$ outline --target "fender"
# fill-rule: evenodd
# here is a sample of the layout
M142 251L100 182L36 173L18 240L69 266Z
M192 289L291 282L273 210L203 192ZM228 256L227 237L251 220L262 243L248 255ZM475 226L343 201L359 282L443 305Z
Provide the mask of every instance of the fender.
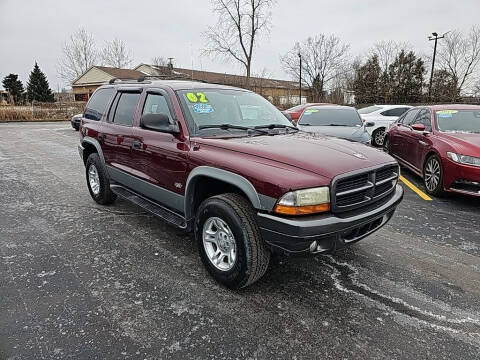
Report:
M185 199L185 216L188 221L193 217L193 203L196 181L202 176L208 177L223 181L237 187L244 192L252 204L253 207L258 210L271 211L276 203L276 199L258 193L252 183L244 177L229 171L209 166L200 166L193 169L190 173L186 182Z
M88 143L94 146L96 149L103 164L105 165L105 161L102 149L100 143L94 138L87 136L85 136L82 141L82 146L84 143Z

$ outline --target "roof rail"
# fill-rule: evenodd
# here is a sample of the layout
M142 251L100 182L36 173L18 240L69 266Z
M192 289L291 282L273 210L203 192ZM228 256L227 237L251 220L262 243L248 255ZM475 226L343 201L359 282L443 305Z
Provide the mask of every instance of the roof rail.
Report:
M128 83L133 84L138 82L138 80L130 79L123 79L117 78L113 78L109 80L108 84L113 84L117 82L126 83Z

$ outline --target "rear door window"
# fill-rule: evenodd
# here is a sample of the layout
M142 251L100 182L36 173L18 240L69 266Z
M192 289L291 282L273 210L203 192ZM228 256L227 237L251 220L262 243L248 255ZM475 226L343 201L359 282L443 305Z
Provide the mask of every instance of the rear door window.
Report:
M114 88L103 88L105 89L100 89L96 91L90 99L87 105L85 110L84 117L87 119L99 121L102 117L105 112L106 107L114 91Z
M132 126L134 117L137 107L138 102L140 97L140 93L136 93L124 92L125 93L120 93L113 118L113 123L119 125L128 126Z
M401 107L399 108L395 108L387 110L381 113L381 115L386 116L393 116L398 117L404 114L408 109L408 108Z

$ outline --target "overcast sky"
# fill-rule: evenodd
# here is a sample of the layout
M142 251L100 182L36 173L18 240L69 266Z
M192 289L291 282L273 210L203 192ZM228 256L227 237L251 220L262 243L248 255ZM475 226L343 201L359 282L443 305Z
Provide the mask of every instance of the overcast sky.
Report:
M96 0L0 0L0 79L10 73L18 73L22 81L26 80L36 60L47 76L54 91L64 83L58 78L56 69L63 42L80 27L84 27L93 34L99 46L116 37L124 41L134 54L134 64L148 63L153 56L174 57L174 66L190 68L193 60L194 68L222 72L239 73L242 68L219 60L199 57L203 44L201 34L210 25L215 23L210 0ZM351 45L352 58L358 55L365 54L374 43L381 40L393 40L407 42L420 54L430 54L432 44L427 41L427 37L433 30L441 33L456 28L467 31L472 25L480 24L480 0L361 0L337 0L333 1L311 0L278 0L277 5L272 8L272 29L269 36L261 39L253 59L253 73L259 73L265 68L274 78L289 78L282 70L279 57L293 46L295 42L319 33L333 33Z

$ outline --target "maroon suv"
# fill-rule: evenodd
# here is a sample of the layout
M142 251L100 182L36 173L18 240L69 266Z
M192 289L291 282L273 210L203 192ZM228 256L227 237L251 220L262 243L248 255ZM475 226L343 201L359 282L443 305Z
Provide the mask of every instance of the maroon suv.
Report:
M86 179L91 196L98 204L110 204L118 196L125 198L176 226L195 233L201 258L211 275L218 281L231 288L245 287L259 279L267 269L271 253L306 254L328 253L360 240L383 226L392 216L403 195L403 190L397 183L399 168L397 162L385 153L358 143L301 132L289 122L283 114L261 96L243 89L185 81L143 81L136 82L114 82L98 89L88 103L81 122L81 135L80 155L86 167Z

